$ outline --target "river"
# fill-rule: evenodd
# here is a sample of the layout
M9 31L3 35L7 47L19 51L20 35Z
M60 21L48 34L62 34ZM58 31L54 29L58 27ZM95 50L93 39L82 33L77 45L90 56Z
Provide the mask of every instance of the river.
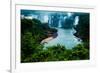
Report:
M81 39L80 41L79 38L78 38L73 35L76 31L72 28L73 29L67 29L59 28L55 28L59 31L57 31L58 36L55 38L51 40L44 44L44 48L51 46L53 46L59 44L64 46L68 49L72 49L74 47L78 44L81 43Z

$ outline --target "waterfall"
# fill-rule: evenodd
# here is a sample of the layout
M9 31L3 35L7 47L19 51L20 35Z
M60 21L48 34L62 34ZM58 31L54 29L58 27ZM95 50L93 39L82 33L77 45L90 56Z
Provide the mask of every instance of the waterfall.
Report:
M79 20L79 16L76 16L75 19L74 24L75 26L78 25Z
M58 27L61 28L62 27L61 20L59 20Z
M49 17L48 19L48 15L44 15L43 20L45 23L48 23Z

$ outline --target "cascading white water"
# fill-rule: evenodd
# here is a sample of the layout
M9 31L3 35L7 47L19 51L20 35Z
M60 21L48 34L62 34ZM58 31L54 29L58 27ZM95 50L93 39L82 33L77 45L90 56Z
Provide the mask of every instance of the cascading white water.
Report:
M59 20L58 27L61 28L62 27L61 20Z
M44 15L43 21L44 20L43 22L48 23L49 17L48 19L48 15Z
M75 26L78 25L79 20L79 16L76 16L75 19L74 24Z

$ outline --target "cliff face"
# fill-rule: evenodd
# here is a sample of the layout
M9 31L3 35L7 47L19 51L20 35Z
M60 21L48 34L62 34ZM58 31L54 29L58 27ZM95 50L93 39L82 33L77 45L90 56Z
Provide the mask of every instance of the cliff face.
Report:
M90 30L89 32L90 29L89 24L90 26L90 22L89 15L90 17L89 13L85 13L87 14L83 14L81 15L80 13L79 17L79 21L78 25L76 25L75 29L77 32L76 31L75 36L79 37L80 38L84 41L85 41L89 40L89 36L90 32L89 34Z

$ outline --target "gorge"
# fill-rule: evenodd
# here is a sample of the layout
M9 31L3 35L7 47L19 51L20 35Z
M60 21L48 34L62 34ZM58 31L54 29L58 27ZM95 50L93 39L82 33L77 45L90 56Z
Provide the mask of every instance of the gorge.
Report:
M90 17L89 13L79 12L71 12L55 11L51 11L33 10L21 10L21 45L21 61L22 63L31 62L38 62L55 61L60 61L77 60L85 60L89 59L89 49L90 51L89 44L89 28L90 22L89 17Z
M75 27L79 24L78 22L80 21L79 18L81 15L88 14L86 13L81 13L75 12L77 13L73 12L64 12L48 11L33 11L31 10L27 12L26 10L23 10L23 14L22 12L21 15L22 13L21 18L32 19L37 19L41 21L41 23L46 24L46 26L49 26L47 27L55 29L58 31L54 34L53 32L51 35L53 35L46 38L41 41L41 43L43 43L45 48L49 46L51 46L59 44L65 46L67 48L72 48L78 44L80 44L82 40L81 39L81 38L75 36L74 34L78 32L76 31ZM54 39L54 37L56 33L56 37ZM50 32L49 34L50 36Z

